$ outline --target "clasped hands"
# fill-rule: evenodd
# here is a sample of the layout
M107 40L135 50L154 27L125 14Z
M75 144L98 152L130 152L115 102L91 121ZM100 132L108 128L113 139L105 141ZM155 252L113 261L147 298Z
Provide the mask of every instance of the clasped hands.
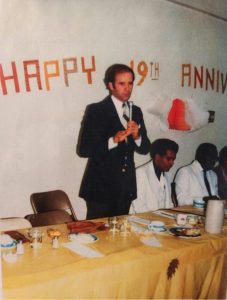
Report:
M139 128L138 124L134 121L129 121L127 124L127 128L126 130L118 131L114 137L113 138L114 143L118 143L123 141L126 140L129 135L132 135L132 137L135 141L136 140L140 137Z

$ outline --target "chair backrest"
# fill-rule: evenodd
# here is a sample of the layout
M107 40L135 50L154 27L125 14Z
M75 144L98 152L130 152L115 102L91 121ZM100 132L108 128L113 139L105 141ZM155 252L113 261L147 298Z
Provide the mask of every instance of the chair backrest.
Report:
M173 182L171 184L171 197L174 207L177 207L178 206L178 202L176 192L175 186L176 184L177 183Z
M175 173L173 180L171 183L171 197L174 207L177 207L178 205L178 201L176 191L176 184L175 180L177 175L179 171L182 167L180 167L180 169L179 167Z
M52 190L54 191L50 191L35 193L33 193L30 197L31 204L33 209L36 214L56 210L64 210L68 212L72 215L73 220L77 220L77 218L73 208L67 194L64 191L60 190Z
M25 216L25 220L26 219L31 223L32 227L45 226L52 225L61 224L74 221L73 217L68 213L64 210L52 210L54 211L50 211L42 213L32 214Z

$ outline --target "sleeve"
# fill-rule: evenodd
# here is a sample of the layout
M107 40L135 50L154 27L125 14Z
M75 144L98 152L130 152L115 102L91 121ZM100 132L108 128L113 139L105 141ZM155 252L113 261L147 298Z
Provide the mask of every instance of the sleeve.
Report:
M136 170L137 190L137 199L134 200L131 205L130 212L131 213L139 213L151 211L158 209L158 205L153 201L151 200L155 197L153 197L153 193L151 192L151 188L147 177L146 174L143 169L139 168Z
M193 196L191 196L190 189L190 176L187 169L185 168L183 168L178 171L178 172L175 179L176 187L176 193L179 206L185 205L189 205L193 203Z
M95 104L92 104L87 107L82 121L78 139L77 148L77 152L79 156L88 158L97 156L101 156L103 157L108 154L109 148L108 150L109 137L106 131L106 126L104 126L103 118Z
M171 195L171 189L172 175L169 173L170 174L166 173L165 172L166 188L166 208L172 208L174 206L173 203Z
M147 131L145 125L142 112L140 108L135 106L136 112L136 116L134 121L139 125L140 129L141 143L137 145L135 142L136 146L136 152L138 152L140 154L146 154L149 152L150 148L150 141L147 135Z

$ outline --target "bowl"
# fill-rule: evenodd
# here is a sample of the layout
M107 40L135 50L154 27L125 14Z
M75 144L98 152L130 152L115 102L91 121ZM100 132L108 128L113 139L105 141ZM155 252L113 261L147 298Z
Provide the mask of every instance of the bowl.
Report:
M196 208L204 208L205 206L205 201L204 201L201 199L194 199L193 202L193 206Z
M17 242L11 238L8 234L1 234L0 237L0 247L2 252L11 252L13 248L14 249L16 248Z

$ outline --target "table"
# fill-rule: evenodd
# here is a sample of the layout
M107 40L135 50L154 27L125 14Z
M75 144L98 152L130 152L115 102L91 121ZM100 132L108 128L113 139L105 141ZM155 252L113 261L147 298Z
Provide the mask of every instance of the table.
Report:
M202 238L184 239L173 236L168 233L153 234L163 246L159 248L147 246L141 243L139 235L133 232L129 237L113 236L107 230L96 232L98 240L89 246L100 251L106 255L99 258L86 258L78 255L63 247L52 249L49 236L45 235L42 249L31 249L29 244L25 244L25 254L20 257L16 263L10 264L3 261L3 299L83 299L165 299L169 298L182 299L186 298L201 299L225 299L227 282L227 224L226 219L222 233L213 235L202 232ZM153 213L138 214L148 220L162 220L169 226L174 225L174 219L165 218ZM61 243L67 242L67 229L66 224L53 226L62 230L63 235L60 239ZM47 226L40 229L46 234Z
M179 212L191 214L195 214L200 216L204 216L205 215L204 213L204 209L200 209L196 208L191 205L187 205L183 206L179 206L172 209L170 210L173 211L176 213ZM227 219L227 200L225 206L226 207L225 212L226 212L224 218Z

